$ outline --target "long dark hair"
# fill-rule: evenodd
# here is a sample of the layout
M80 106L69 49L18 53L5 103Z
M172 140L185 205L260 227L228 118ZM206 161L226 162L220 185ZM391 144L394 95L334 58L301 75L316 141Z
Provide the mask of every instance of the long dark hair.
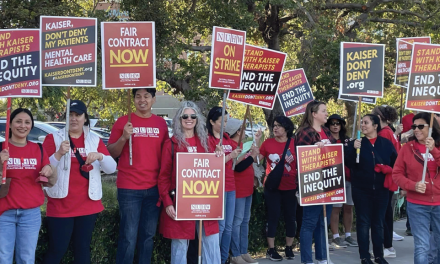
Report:
M17 108L11 113L9 122L12 123L13 119L19 114L24 112L24 113L28 114L31 120L32 124L31 129L35 128L34 127L34 122L32 113L27 109L23 108ZM12 134L12 132L10 128L9 130L9 138L11 138Z
M306 110L300 123L298 131L308 127L313 127L313 117L312 113L316 113L319 109L320 104L321 105L325 105L325 103L320 101L314 100L307 104Z
M345 123L340 120L336 119L328 119L327 124L326 122L325 126L330 129L331 124L331 120L336 120L340 121L340 124L341 128L339 132L339 139L342 141L350 137L347 136L347 130L345 126Z
M209 134L213 136L214 136L213 131L213 127L210 121L216 122L222 115L222 107L216 106L209 111L207 118L206 126ZM225 118L228 113L225 109Z
M275 122L276 122L280 124L285 130L287 134L288 139L289 138L293 136L293 131L295 127L294 126L293 122L288 118L284 116L278 116L274 118L274 123L273 121L272 128Z
M380 122L380 120L378 116L373 114L367 114L363 116L365 117L369 117L372 122L373 125L378 125L377 128L377 134L382 128Z
M435 142L435 146L438 147L440 146L440 127L435 117L433 120L433 124L431 137L433 138ZM413 122L418 119L423 119L428 124L430 124L430 120L431 114L425 113L426 112L422 112L415 115L412 120ZM410 140L414 140L418 142L416 137L414 136L413 136L408 139Z

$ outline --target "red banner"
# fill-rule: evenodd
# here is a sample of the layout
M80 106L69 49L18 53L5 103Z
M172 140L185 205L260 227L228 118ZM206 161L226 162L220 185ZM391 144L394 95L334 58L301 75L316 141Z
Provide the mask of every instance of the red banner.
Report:
M42 97L41 75L40 64L39 33L39 29L6 29L0 31L0 97Z
M245 45L245 52L243 72L241 84L241 90L231 90L228 95L228 99L246 104L269 109L273 108L280 80L281 72L282 72L287 54L277 51L250 45Z
M155 31L155 22L101 22L102 67L103 71L103 89L149 88L156 88L156 70Z
M246 37L246 32L237 30L219 27L213 27L211 57L209 81L209 87L214 88L225 89L240 90L240 83L242 76Z
M343 144L332 144L320 148L314 145L297 147L298 159L298 175L300 202L301 206L305 206L323 204L346 203L345 186L344 155L343 150Z
M408 86L405 108L411 110L440 113L440 45L415 43L413 45L411 64L411 69Z
M307 78L303 69L294 70L283 72L281 79L280 86L278 92L278 96L280 100L281 105L285 114L285 116L290 117L298 115L304 113L307 105L309 102L314 100L312 91L309 85Z
M177 164L176 173L176 220L222 220L224 216L224 156L218 157L213 153L177 153L176 164Z
M412 43L431 43L431 37L410 37L408 38L397 38L396 41L397 51L396 66L394 83L399 86L406 88L408 87L408 82L409 78L410 68L412 53Z
M84 86L96 87L97 69L96 55L97 53L97 18L59 17L41 16L40 19L41 58L42 80L44 86Z

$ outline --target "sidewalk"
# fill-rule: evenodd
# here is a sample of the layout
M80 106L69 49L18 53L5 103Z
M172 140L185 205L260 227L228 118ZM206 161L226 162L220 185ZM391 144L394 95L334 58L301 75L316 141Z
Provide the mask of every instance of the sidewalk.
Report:
M402 220L394 223L394 231L398 234L406 238L402 241L393 241L393 246L396 250L397 254L397 258L385 258L391 264L413 264L414 242L412 236L406 236L405 232L406 228L406 220ZM337 249L333 251L330 251L330 257L332 261L336 264L359 264L360 260L358 251L358 247L348 247L344 249ZM274 262L268 259L258 259L259 264L290 263L301 263L300 261L301 257L299 252L295 252L295 260L285 260ZM283 257L284 252L280 253ZM355 235L353 232L353 236Z

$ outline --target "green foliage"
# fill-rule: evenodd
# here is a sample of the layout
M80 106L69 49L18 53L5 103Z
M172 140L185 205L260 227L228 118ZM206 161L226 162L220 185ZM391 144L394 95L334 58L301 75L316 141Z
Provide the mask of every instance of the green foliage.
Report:
M103 182L103 196L102 201L106 209L100 213L96 222L91 243L91 263L98 264L111 263L115 263L118 237L119 231L119 212L116 195L117 191L114 182L105 180ZM257 253L267 248L266 237L266 209L264 201L263 188L258 188L254 190L249 232L249 251L252 253ZM158 232L154 239L154 248L153 252L152 263L163 264L170 263L171 240L163 238ZM36 255L36 263L41 263L45 252L46 252L49 244L47 230L47 222L45 216L45 205L42 207L43 223L40 231ZM279 246L283 246L285 242L285 232L283 220L281 216L276 236L276 242ZM72 245L71 244L61 263L66 264L73 262Z

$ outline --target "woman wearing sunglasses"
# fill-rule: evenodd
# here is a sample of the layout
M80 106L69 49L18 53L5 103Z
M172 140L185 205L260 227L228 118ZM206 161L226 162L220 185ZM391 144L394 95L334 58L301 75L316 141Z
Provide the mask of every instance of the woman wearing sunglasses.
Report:
M315 205L311 206L303 206L303 218L300 237L301 263L313 263L312 254L312 240L315 239L315 257L319 264L328 264L326 250L327 239L325 236L325 230L323 209L323 205ZM325 103L315 100L308 104L296 136L296 145L315 145L322 147L327 144L331 144L336 142L328 128L324 126L326 124L328 115ZM327 218L331 216L332 204L326 205Z
M206 125L208 132L208 145L211 153L215 151L218 155L222 151L225 156L225 195L224 220L219 220L219 234L221 257L221 262L222 264L226 263L229 254L232 232L232 227L235 211L236 188L235 183L234 172L232 168L233 166L233 160L241 153L241 149L232 149L234 144L226 132L224 132L221 147L220 146L220 136L222 125L225 129L228 118L226 110L223 125L221 122L222 112L222 108L217 106L212 108L209 112Z
M353 222L353 206L352 191L350 179L350 169L345 166L345 175L346 197L346 204L334 204L332 210L331 218L330 222L331 230L333 234L332 245L337 248L344 248L350 246L357 247L358 245L356 241L352 238L351 233L352 226ZM336 114L334 114L329 117L327 122L325 125L331 132L332 136L336 139L336 143L343 143L345 148L350 141L350 138L346 135L347 131L345 126L346 122L342 117ZM339 236L339 216L341 212L343 206L343 223L345 230L345 240Z
M368 114L361 119L361 128L362 132L365 136L361 139L357 139L349 143L345 152L345 165L352 170L351 178L352 188L352 195L356 212L356 221L357 239L359 246L360 259L362 264L373 264L370 258L369 247L369 237L371 228L371 233L375 263L382 264L388 263L384 258L383 244L384 240L384 233L383 222L388 203L388 189L384 188L385 175L391 173L395 161L397 157L397 153L391 142L383 137L379 137L378 132L382 129L378 115ZM360 148L360 152L359 163L356 163L356 150Z
M414 137L410 138L408 143L403 146L393 170L393 179L401 188L407 191L407 209L412 233L414 237L414 263L419 264L432 263L428 261L428 256L430 245L430 228L432 228L433 235L438 245L440 241L440 178L438 174L440 163L440 128L438 122L434 119L432 132L432 136L428 138L430 114L424 113L418 113L413 118L413 124L411 127L414 131ZM426 149L429 150L425 182L422 182L422 176L424 165L424 158L426 158Z
M160 218L160 233L167 238L172 239L171 248L171 264L186 264L187 260L188 240L193 240L195 237L195 231L202 232L202 259L203 263L207 263L220 264L219 235L219 228L218 221L203 221L203 230L199 230L199 226L198 221L176 221L175 201L174 198L176 187L176 153L204 153L209 152L207 131L205 129L205 120L196 104L190 101L183 101L173 120L173 137L165 142L162 154L162 160L158 183L159 194L164 206Z

